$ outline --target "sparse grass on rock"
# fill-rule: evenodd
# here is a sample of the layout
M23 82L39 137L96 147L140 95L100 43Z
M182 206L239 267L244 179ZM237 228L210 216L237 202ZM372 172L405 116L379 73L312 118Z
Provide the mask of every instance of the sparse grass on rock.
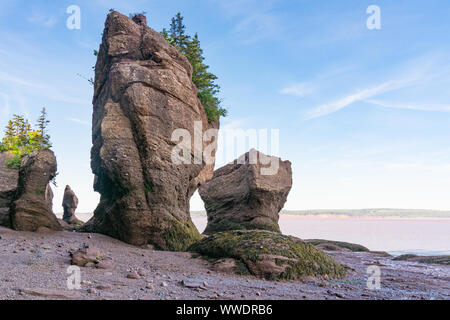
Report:
M259 230L248 231L240 230L234 231L217 233L205 238L191 246L189 250L211 259L216 260L231 258L236 260L235 272L242 274L251 274L269 280L294 280L310 276L324 278L343 278L346 274L346 268L312 245L292 236L287 236L272 232Z

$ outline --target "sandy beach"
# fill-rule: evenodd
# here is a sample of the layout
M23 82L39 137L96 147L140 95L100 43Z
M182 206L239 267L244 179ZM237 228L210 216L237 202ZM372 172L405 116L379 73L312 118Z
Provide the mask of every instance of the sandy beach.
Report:
M450 266L425 264L403 261L393 261L391 257L384 254L369 252L331 251L327 253L341 263L347 266L348 274L343 280L305 279L301 281L266 281L250 276L241 276L233 274L226 274L215 271L211 263L201 258L193 258L190 253L157 251L134 247L106 236L97 234L91 235L66 231L60 232L39 233L19 232L0 227L0 299L185 299L394 299L420 299L429 300L450 298ZM88 267L81 267L81 290L67 290L67 268L71 265L69 251L77 250L80 246L85 245L99 247L113 262L113 267L105 270ZM369 265L380 267L381 277L381 288L373 291L367 287ZM130 269L138 269L143 271L139 279L128 279L127 275Z

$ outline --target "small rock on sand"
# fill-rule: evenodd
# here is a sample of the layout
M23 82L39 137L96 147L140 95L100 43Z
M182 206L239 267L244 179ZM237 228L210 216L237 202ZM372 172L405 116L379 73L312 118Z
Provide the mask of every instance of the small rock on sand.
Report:
M140 275L135 271L134 270L132 271L127 274L127 278L130 279L140 279Z
M80 293L76 291L61 290L55 289L33 288L35 289L19 289L19 293L23 295L24 294L35 296L43 297L46 298L67 299L80 299L81 297Z
M99 269L114 269L115 265L111 258L105 258L97 263L95 267Z

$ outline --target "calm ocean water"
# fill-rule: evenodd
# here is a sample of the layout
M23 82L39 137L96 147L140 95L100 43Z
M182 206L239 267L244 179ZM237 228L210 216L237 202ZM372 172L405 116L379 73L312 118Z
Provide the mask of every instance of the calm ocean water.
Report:
M283 233L306 239L318 238L350 242L360 244L377 251L386 251L394 255L409 253L424 255L450 255L450 219L423 219L359 218L350 217L342 218L325 218L298 216L282 216L279 223ZM206 228L206 216L194 216L193 221L201 233ZM78 214L79 219L86 221L93 215L90 214Z

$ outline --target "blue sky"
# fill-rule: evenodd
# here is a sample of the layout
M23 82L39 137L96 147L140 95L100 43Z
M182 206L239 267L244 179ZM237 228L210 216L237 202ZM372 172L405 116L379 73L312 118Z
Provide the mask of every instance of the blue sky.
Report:
M106 13L111 7L125 14L147 11L148 25L157 30L167 26L175 13L181 10L190 33L198 32L211 70L218 75L224 105L230 114L222 123L223 128L280 129L280 155L293 163L294 184L286 205L287 209L344 208L380 207L450 209L450 26L448 15L450 4L447 0L343 1L301 0L294 1L232 0L161 1L157 0L24 1L0 0L0 127L4 126L13 113L22 113L34 120L43 106L47 108L51 122L50 131L59 166L58 187L55 191L55 211L60 213L63 188L69 183L80 198L79 212L89 212L95 208L99 197L92 189L93 178L90 167L92 88L85 78L93 77L94 49L98 49ZM81 8L81 30L70 30L66 28L67 7L74 4ZM366 26L368 5L378 5L381 10L381 30L369 30ZM193 210L202 209L202 204L197 194L190 203Z

